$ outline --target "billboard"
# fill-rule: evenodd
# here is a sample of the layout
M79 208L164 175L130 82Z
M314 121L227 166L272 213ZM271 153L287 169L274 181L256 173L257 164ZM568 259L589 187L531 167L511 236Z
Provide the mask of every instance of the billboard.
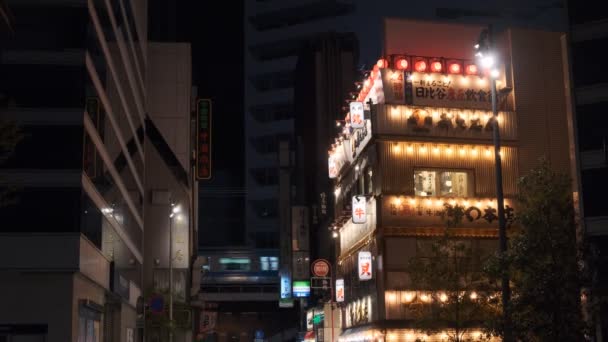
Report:
M372 259L371 252L367 251L360 251L358 254L358 268L359 280L368 280L372 279Z

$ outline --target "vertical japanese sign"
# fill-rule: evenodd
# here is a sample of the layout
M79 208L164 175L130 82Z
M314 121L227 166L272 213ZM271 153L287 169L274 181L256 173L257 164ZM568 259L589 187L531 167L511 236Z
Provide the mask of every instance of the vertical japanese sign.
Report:
M367 211L366 213L367 205L365 197L361 196L352 196L352 219L353 223L358 224L362 224L366 223Z
M372 279L372 259L371 252L367 251L360 251L358 254L358 268L359 280L368 280Z
M353 128L363 128L365 124L364 111L364 107L362 102L350 102L350 123Z
M288 299L292 297L292 286L291 275L289 271L290 270L282 270L280 273L280 298L283 299Z
M344 280L345 279L336 279L335 291L336 291L335 295L336 299L336 302L344 302L345 297Z
M196 138L196 177L200 180L207 180L211 178L211 143L212 139L211 134L211 127L212 107L210 99L199 99L197 103L196 130L197 135Z
M207 333L213 331L215 328L217 320L217 316L218 312L216 311L202 311L200 317L199 328L199 332L202 333Z

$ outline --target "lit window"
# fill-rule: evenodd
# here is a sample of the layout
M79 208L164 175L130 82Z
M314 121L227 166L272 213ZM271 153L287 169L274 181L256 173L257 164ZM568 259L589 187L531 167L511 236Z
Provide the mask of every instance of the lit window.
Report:
M269 271L270 267L269 261L269 257L265 256L261 256L263 257L260 257L260 270L263 271Z
M279 267L279 258L277 257L269 257L270 265L270 270L274 271L278 271Z
M220 269L223 271L250 271L250 262L249 258L219 258Z
M414 175L414 187L416 196L427 196L450 197L465 197L470 196L469 189L468 173L463 171L431 170L415 170Z

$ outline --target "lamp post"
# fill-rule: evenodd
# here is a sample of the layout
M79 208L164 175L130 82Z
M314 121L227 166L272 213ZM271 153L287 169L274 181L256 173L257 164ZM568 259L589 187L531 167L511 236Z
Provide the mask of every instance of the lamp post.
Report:
M169 342L173 342L173 258L173 237L172 226L173 218L180 213L181 209L180 206L175 204L176 203L171 203L171 212L169 216L169 319L170 323L169 334Z
M495 68L496 60L495 51L493 50L492 31L492 26L490 25L480 35L478 43L475 45L476 55L480 59L481 65L484 69L490 69L491 98L493 118L493 139L495 154L495 175L497 203L497 212L499 228L499 251L501 267L501 283L503 314L503 337L505 342L512 342L513 338L511 329L510 296L509 276L505 268L504 258L507 250L506 224L504 208L504 198L502 176L502 168L500 150L500 137L498 119L498 112L496 79L499 75L498 69Z

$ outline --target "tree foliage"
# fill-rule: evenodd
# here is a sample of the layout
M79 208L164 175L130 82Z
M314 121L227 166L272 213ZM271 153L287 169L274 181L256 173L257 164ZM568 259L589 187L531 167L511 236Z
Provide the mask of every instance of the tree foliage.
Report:
M471 333L482 328L488 318L496 316L499 312L497 305L499 298L496 294L496 289L484 275L482 271L485 258L481 250L468 245L468 241L456 239L451 233L450 228L459 224L464 215L464 208L458 205L452 206L446 203L443 217L446 224L446 229L443 236L433 241L425 255L412 258L407 269L413 282L419 290L428 291L432 298L427 304L420 306L416 316L415 326L426 334L447 333L447 339L454 342L475 341L481 341L489 339L490 335L485 333L474 337Z
M571 180L567 175L553 171L546 160L542 159L540 165L519 180L518 211L517 215L518 229L511 235L507 251L502 262L497 255L487 265L487 272L498 279L503 272L509 273L512 295L510 304L513 334L519 341L584 341L584 327L580 300L581 296L582 274L578 262L578 253ZM499 321L496 326L501 326ZM499 328L496 333L501 333Z

